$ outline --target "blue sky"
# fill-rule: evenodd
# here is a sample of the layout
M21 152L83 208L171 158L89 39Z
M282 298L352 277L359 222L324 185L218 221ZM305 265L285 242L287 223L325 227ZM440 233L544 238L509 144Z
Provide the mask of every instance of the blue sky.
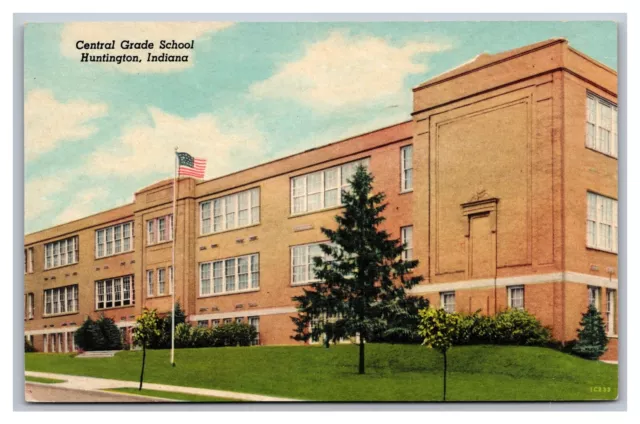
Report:
M212 23L148 24L114 23L29 24L25 31L25 234L131 202L135 191L160 179L173 176L173 147L208 159L207 179L323 144L409 119L411 110L411 88L484 52L495 53L554 37L567 37L570 45L613 68L617 69L617 39L615 22L429 22L359 23L334 22L330 23ZM187 64L137 64L117 65L80 62L80 52L74 46L78 40L101 41L129 39L142 41L159 39L196 40Z

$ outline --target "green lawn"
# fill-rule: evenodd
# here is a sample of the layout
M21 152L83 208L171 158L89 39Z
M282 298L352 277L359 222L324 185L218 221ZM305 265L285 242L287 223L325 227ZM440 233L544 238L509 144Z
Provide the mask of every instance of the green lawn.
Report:
M144 389L144 387L141 391L136 388L132 388L124 387L126 388L105 389L105 391L109 391L130 394L148 396L173 400L192 402L238 402L232 399L223 398L207 396L189 394L174 392L156 390Z
M354 345L333 346L329 349L317 346L284 346L184 349L176 350L176 367L169 366L169 350L148 351L145 382L208 388L309 400L340 401L440 401L442 396L442 356L436 352L420 345L368 344L366 350L367 375L357 375L358 348ZM452 348L447 356L449 365L447 399L456 401L561 400L613 399L617 397L618 365L586 360L547 348L507 346L466 346ZM29 353L25 355L26 370L119 379L135 382L139 377L142 353L138 351L123 351L110 358L75 359L66 354Z
M39 377L29 376L25 376L25 381L30 382L34 382L52 384L65 382L66 380L55 379Z

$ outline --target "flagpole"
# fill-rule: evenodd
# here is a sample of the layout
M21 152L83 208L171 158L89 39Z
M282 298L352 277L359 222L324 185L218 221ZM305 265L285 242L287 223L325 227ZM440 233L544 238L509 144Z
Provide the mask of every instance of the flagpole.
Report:
M172 366L175 366L174 356L175 336L175 295L176 289L175 278L176 274L175 259L175 254L176 232L175 230L177 222L176 210L177 192L177 165L178 159L177 155L178 147L175 147L174 158L174 172L173 195L173 204L172 227L171 229L172 233L172 280L169 284L173 283L172 298L172 312L171 335L171 353L170 362Z

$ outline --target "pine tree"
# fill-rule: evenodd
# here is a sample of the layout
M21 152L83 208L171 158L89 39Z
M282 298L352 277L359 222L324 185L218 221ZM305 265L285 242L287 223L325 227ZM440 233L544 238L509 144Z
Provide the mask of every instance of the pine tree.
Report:
M405 261L401 259L404 246L398 239L392 239L390 234L379 228L385 219L383 213L387 206L384 192L372 194L374 178L363 166L358 166L354 175L349 181L352 189L342 192L343 213L335 217L337 230L321 228L322 232L331 242L320 246L326 260L321 257L313 257L314 269L319 282L309 289L303 289L303 295L292 297L298 305L298 316L291 318L296 326L295 340L307 340L311 337L318 338L324 335L334 340L341 337L359 338L359 374L365 374L365 342L371 341L376 335L389 331L394 322L393 318L406 295L406 290L421 282L423 277L409 275L418 264L416 260ZM312 332L308 331L309 323L321 317L330 324L325 327L321 324L312 326Z
M574 354L583 357L587 359L596 360L606 352L607 348L608 340L603 319L599 311L591 304L590 304L586 313L583 314L580 324L582 328L578 330L578 339L572 350Z

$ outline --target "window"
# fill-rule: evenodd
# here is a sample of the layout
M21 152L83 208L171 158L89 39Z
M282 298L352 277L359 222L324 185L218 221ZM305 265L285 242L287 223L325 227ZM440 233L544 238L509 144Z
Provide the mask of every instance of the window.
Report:
M291 181L291 214L297 214L319 210L341 205L342 203L342 191L348 190L350 185L349 180L355 173L357 165L362 165L368 168L369 159L365 158L360 160L324 170L292 178Z
M607 297L606 310L606 314L607 334L610 336L616 335L615 319L616 301L616 295L617 291L613 289L608 289L606 293Z
M618 203L616 200L590 192L587 192L587 246L593 248L617 253L618 235L617 211Z
M174 292L174 279L173 266L169 266L168 269L169 278L170 286L169 290L170 290L169 294L173 294Z
M444 292L440 294L440 302L441 308L445 310L448 313L455 313L455 292Z
M586 146L591 149L601 152L614 157L618 157L618 110L617 106L593 94L589 93L587 96L586 119Z
M129 222L97 230L95 234L96 242L96 258L100 258L126 252L133 251L133 239L132 222Z
M259 289L259 254L252 254L223 260L201 263L200 266L200 296L206 296L226 293L241 292L251 290Z
M259 345L260 343L259 330L259 317L248 317L249 325L255 329L256 331L256 335L254 339L251 344L254 345Z
M34 293L28 293L27 296L27 318L29 319L33 319L34 317L34 310L35 306L34 299Z
M200 214L201 234L208 234L236 228L240 228L259 223L260 217L260 188L256 188L248 190L200 203Z
M232 319L230 318L227 318L223 319L223 325L226 324L230 324L232 323Z
M413 259L413 227L411 226L401 227L401 240L404 247L402 255L402 259L405 261L409 261Z
M212 328L216 328L220 326L220 320L218 319L214 319L216 320L212 320Z
M524 286L514 286L510 287L507 287L508 295L508 302L509 308L521 310L524 309Z
M235 320L236 324L242 324L244 320L242 317L237 317Z
M147 273L147 296L149 297L153 297L154 295L154 281L153 270L148 270Z
M44 290L45 308L44 316L51 315L73 313L78 312L78 285L72 285L68 286Z
M172 240L173 226L173 215L167 215L156 218L147 221L147 245L165 242Z
M166 270L163 268L161 268L157 270L158 282L158 295L164 295L165 291L165 278Z
M34 272L34 259L33 255L35 250L31 247L24 250L24 272L25 274Z
M319 281L315 272L313 258L316 257L321 257L324 261L329 259L320 248L320 243L315 243L306 245L294 246L291 249L291 267L292 285L297 285L308 284Z
M401 191L409 191L413 189L412 183L413 179L412 152L413 148L412 144L401 148Z
M310 323L309 322L308 332L312 335L309 341L310 344L315 344L321 342L325 342L327 335L325 331L325 325L328 323L334 323L338 320L342 318L342 315L340 314L321 312L320 314L312 316ZM340 343L347 341L345 338L340 338L336 341ZM320 331L321 334L313 335L313 331Z
M199 327L206 328L210 325L209 324L208 320L199 320L197 324L198 326Z
M74 236L69 238L45 244L45 269L53 268L78 263L78 236Z
M134 305L134 286L133 275L128 275L126 276L97 281L95 282L96 292L96 309L106 309Z
M593 305L596 309L596 310L600 311L600 303L601 305L600 296L600 288L598 287L589 286L588 289L588 303L589 305Z

